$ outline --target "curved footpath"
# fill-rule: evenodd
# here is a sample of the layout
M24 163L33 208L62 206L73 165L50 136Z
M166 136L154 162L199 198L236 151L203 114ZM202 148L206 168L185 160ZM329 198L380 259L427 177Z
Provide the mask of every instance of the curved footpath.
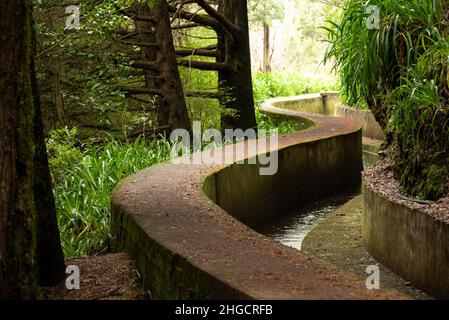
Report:
M251 225L280 213L290 206L295 206L311 196L322 196L338 188L359 184L361 167L361 128L349 119L327 117L280 109L268 104L263 107L266 112L311 121L315 124L308 129L279 137L279 147L270 151L279 151L279 172L274 176L258 176L259 165L177 165L166 163L149 168L122 181L113 193L112 228L117 249L124 249L135 259L145 287L155 299L378 299L402 299L402 295L390 290L366 290L364 279L342 272L326 262L282 245L257 233L241 222ZM247 159L257 155L257 140L243 143L249 148L244 152L239 151L235 160ZM235 144L223 148L226 155L235 151Z

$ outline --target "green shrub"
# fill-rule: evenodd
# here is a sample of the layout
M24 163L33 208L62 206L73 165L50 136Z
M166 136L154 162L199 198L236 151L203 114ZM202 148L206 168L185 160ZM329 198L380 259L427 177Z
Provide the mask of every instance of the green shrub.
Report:
M330 75L327 77L305 77L298 74L290 73L258 73L253 76L253 80L254 98L256 102L260 102L270 98L294 96L304 94L315 93L319 93L323 91L335 90L339 89L338 79Z
M163 138L149 142L139 139L130 145L116 141L112 141L103 146L85 144L79 145L75 138L76 130L59 130L53 133L48 143L50 169L52 173L59 225L63 249L66 257L75 257L106 252L110 250L111 244L110 218L111 214L111 200L112 190L120 180L136 172L160 162L169 159L171 152L171 144Z
M371 110L386 133L388 154L394 161L395 177L400 181L404 192L412 196L432 200L437 199L447 193L449 189L446 175L449 170L449 151L447 147L449 139L449 85L448 81L449 59L449 26L446 19L449 6L448 0L373 0L366 2L355 0L347 0L344 12L340 23L332 23L328 29L330 46L326 58L336 62L336 69L340 73L343 91L348 103L353 106L365 103ZM380 13L379 28L368 28L366 22L370 14L366 10L367 4L378 6Z

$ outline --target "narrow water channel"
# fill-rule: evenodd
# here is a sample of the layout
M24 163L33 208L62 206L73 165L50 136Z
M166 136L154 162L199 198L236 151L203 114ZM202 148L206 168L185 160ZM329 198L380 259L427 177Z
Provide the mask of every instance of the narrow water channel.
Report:
M272 220L255 228L256 231L287 246L301 250L303 240L312 229L326 218L326 216L362 192L359 188L355 190L345 190L341 193L330 197L325 198L310 204L305 205L277 219ZM365 168L373 164L378 160L378 156L374 153L363 151L363 163Z

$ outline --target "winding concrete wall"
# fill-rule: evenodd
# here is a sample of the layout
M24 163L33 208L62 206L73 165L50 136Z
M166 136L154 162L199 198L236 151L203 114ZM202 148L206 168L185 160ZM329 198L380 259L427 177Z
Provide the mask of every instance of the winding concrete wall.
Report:
M311 94L286 98L271 99L268 103L278 108L331 116L337 116L351 119L358 123L362 126L363 137L375 140L384 140L384 134L382 129L375 119L371 111L367 110L362 110L346 107L341 104L339 92L330 91L317 94Z
M266 112L302 120L307 119L314 124L308 129L279 137L279 146L269 151L279 153L279 172L273 176L259 176L259 164L253 165L177 165L166 163L149 168L122 181L114 191L112 207L112 228L117 249L124 249L135 259L146 289L157 299L239 299L243 298L260 299L372 299L401 298L394 293L383 291L370 291L365 288L365 282L350 275L338 271L331 265L280 244L257 233L244 224L252 225L279 214L303 202L310 201L319 196L359 184L362 166L361 133L360 126L350 120L302 113L278 108L267 102L263 107ZM247 148L237 154L236 161L258 156L255 140L243 143ZM235 144L222 148L225 153L234 152Z
M336 114L343 117L352 119L362 125L363 135L365 137L376 140L384 140L385 137L382 129L378 123L375 119L371 111L367 110L360 110L352 108L342 106L341 104L337 104Z
M280 109L284 109L322 115L333 116L337 116L337 106L339 102L339 92L323 92L323 93L300 95L302 96L296 96L285 98L276 98L268 101L263 105L270 105ZM272 114L276 117L276 112Z
M411 281L415 286L424 290L436 298L449 299L449 225L419 210L412 209L402 204L392 202L364 185L365 213L362 220L362 229L363 243L374 258L405 279Z

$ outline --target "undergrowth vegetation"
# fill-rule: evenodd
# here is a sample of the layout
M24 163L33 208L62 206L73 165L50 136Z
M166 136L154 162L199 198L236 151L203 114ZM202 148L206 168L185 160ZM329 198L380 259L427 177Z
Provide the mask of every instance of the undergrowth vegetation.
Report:
M292 73L260 73L253 75L253 80L254 98L256 102L260 102L270 98L281 97L289 97L303 94L316 93L324 91L330 91L339 90L339 79L330 75L325 77L324 76L314 77L306 77L300 74Z
M101 146L87 142L82 143L76 139L76 129L53 131L47 145L50 158L50 167L52 174L62 245L66 257L75 257L103 253L109 251L111 244L110 219L112 190L121 179L147 167L164 161L170 158L172 147L170 143L162 138L149 142L139 139L130 144L113 140Z
M449 107L449 25L448 21L449 9L449 0L372 0L367 3L379 7L380 17L379 28L367 28L367 20L371 13L367 12L365 2L356 0L348 0L340 23L332 23L328 29L330 46L327 58L337 62L335 67L341 76L342 88L348 103L353 106L367 104L387 134L387 152L394 161L395 176L401 183L404 194L424 199L435 200L445 195L449 188Z
M104 253L110 251L112 237L110 229L111 205L112 190L120 180L130 175L155 164L169 160L173 150L173 143L162 137L149 141L138 139L131 143L123 142L112 138L101 141L77 140L78 134L77 129L61 129L52 131L47 143L50 167L52 174L62 245L66 257L76 257ZM258 99L262 100L272 97L283 96L322 91L336 88L327 82L323 85L317 80L304 80L297 76L290 76L274 74L257 74L255 78L255 91ZM277 125L257 107L257 117L259 128L268 130L277 128L280 134L291 132L302 128L301 124L294 121L285 121ZM197 120L201 120L202 116L198 114ZM210 116L211 109L205 113ZM203 128L208 128L207 123Z

